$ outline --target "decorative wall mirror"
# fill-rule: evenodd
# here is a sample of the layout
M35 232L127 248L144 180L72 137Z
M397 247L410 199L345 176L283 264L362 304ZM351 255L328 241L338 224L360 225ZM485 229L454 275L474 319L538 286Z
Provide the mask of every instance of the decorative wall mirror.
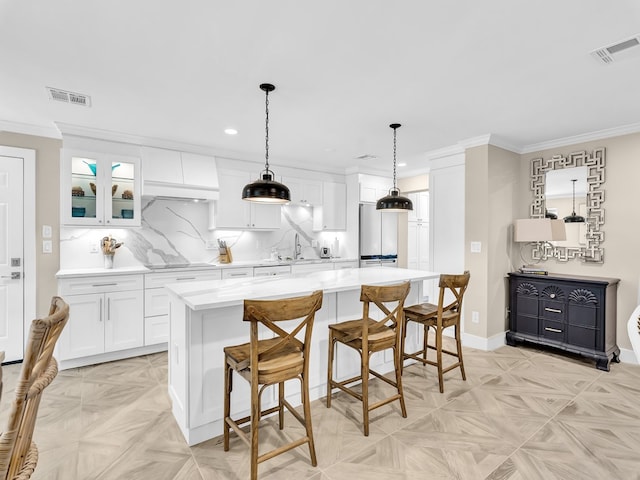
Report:
M567 240L563 242L540 243L535 246L532 252L532 258L538 260L554 258L560 261L566 261L576 258L586 262L603 263L604 251L600 244L604 241L604 232L600 229L604 224L605 210L604 212L605 148L597 148L590 154L585 151L572 153L566 157L554 154L550 159L536 158L531 160L531 189L533 193L533 200L530 210L530 218L543 218L556 215L559 220L573 214L584 217L585 222L566 222Z

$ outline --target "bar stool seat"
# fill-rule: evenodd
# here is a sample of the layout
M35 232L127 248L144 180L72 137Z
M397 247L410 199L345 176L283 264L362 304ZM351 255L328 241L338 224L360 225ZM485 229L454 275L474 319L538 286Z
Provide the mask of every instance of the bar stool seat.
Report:
M410 290L410 282L395 285L381 286L362 285L360 299L363 305L363 313L361 318L329 325L327 392L327 407L331 407L331 390L337 388L362 402L364 431L365 436L369 436L369 412L394 401L399 400L403 418L407 416L401 379L401 345L404 302ZM360 375L340 381L334 380L333 373L334 354L336 343L340 343L357 351L361 357ZM370 368L370 358L373 353L388 349L393 350L395 380ZM396 394L370 405L368 393L368 384L370 374L396 388ZM380 321L372 319L374 313L370 310L371 306L378 309L383 317ZM361 393L353 389L352 383L362 383Z
M312 466L318 466L312 432L309 387L309 352L315 312L321 308L323 293L319 289L308 296L275 300L245 300L243 321L250 322L250 342L225 348L223 449L229 451L230 430L234 431L250 448L251 480L258 480L258 464L280 454L308 443ZM261 417L278 412L279 428L284 429L284 407L304 426L304 436L259 455L258 448L258 425ZM233 370L249 382L251 393L250 415L242 418L231 418L231 395L233 388ZM285 381L298 378L301 383L300 393L303 415L297 412L285 398ZM263 410L261 406L261 396L267 386L278 384L278 405ZM274 338L260 339L258 325L267 328ZM241 428L249 423L249 435ZM284 321L287 325L283 327L277 324Z
M463 297L469 282L470 273L466 270L462 275L444 274L440 276L439 285L440 289L438 305L425 303L408 306L404 308L405 322L402 343L402 364L406 358L416 360L426 365L437 366L440 393L444 392L443 374L459 366L463 380L466 380L462 350L460 321ZM424 332L422 349L413 353L406 352L405 345L407 327L410 321L423 325ZM454 326L455 328L456 351L451 351L443 348L443 329ZM443 353L454 357L458 360L444 369L442 358ZM428 335L430 327L435 330L435 346L428 345ZM427 359L427 352L430 348L436 351L436 361ZM445 304L447 294L454 298L449 304Z

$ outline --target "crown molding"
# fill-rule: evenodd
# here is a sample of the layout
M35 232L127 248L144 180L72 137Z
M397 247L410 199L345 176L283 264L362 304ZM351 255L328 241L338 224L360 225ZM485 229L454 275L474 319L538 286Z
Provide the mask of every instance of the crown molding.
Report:
M30 135L48 138L61 139L61 132L55 126L37 125L23 123L17 122L0 120L0 131L11 133Z
M573 136L527 145L523 147L521 153L529 153L556 148L593 141L630 134L636 133L640 132L640 122L626 125Z

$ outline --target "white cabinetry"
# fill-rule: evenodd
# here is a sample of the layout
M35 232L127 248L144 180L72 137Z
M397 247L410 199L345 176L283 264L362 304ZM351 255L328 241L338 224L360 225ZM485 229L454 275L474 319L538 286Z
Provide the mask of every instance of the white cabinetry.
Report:
M291 267L282 265L280 266L268 266L254 267L253 272L253 277L277 276L286 275L291 273Z
M141 152L142 157L143 191L144 195L162 195L183 196L190 198L200 198L211 200L217 198L218 180L215 157L191 153L150 147L142 147Z
M393 186L392 180L381 177L368 177L361 180L359 186L359 201L365 203L376 203L378 199L388 195L389 191Z
M346 185L342 183L327 182L323 182L323 198L322 207L314 207L313 218L313 230L316 231L346 230Z
M61 224L66 225L105 226L141 226L140 182L140 162L139 158L111 154L62 149L61 188Z
M219 171L220 189L215 221L215 226L219 228L240 229L275 230L280 228L281 216L281 205L272 205L249 202L242 199L242 191L244 186L256 179L246 172Z
M291 197L290 205L317 206L321 206L323 202L323 186L321 181L317 181L290 177L283 177L282 182L290 189Z
M163 343L168 341L169 331L169 297L164 287L168 284L190 281L209 280L217 280L221 279L221 274L220 270L205 271L197 271L181 270L179 273L173 272L162 273L158 272L150 273L145 275L144 303L144 344L145 346Z
M59 280L59 292L70 306L70 317L58 343L58 358L63 361L143 346L143 275L114 275L109 276L63 279Z
M333 270L333 262L323 262L321 263L299 264L295 264L291 266L291 274L302 274L322 271Z
M354 261L334 262L334 269L337 270L353 268L359 268L359 263L356 259L356 261Z
M407 195L413 203L413 210L408 212L408 221L428 222L429 218L429 195L428 191L423 191L421 192L411 193Z
M228 268L222 269L222 279L238 278L249 277L253 277L253 267L241 267L237 268Z

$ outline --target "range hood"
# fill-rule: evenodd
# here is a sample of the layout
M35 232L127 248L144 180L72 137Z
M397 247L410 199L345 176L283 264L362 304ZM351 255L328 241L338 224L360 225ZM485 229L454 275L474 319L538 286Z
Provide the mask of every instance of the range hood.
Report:
M151 147L141 147L142 169L142 195L149 197L209 200L217 200L219 196L219 185L215 157L187 152Z

